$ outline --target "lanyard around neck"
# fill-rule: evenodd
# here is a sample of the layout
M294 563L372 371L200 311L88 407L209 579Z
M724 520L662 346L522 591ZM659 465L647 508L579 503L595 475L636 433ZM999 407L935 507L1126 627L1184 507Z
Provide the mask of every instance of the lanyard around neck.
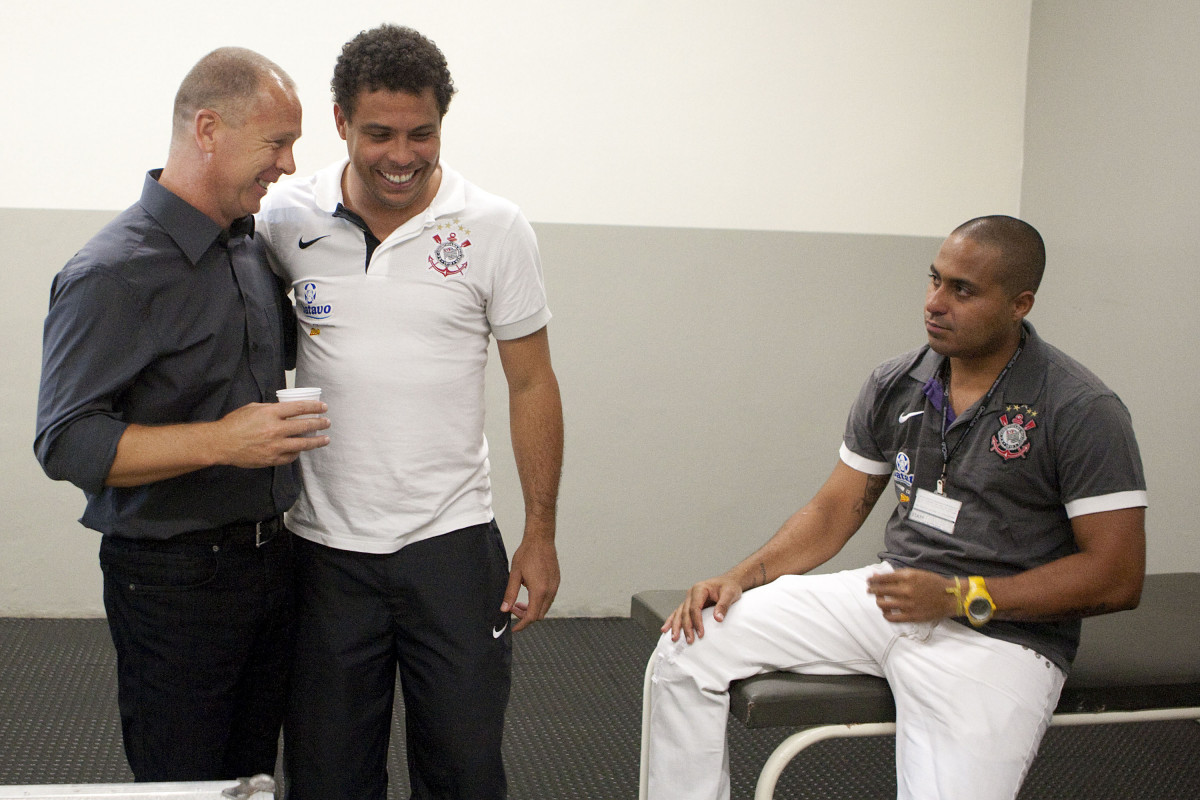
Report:
M1020 341L1013 355L999 374L986 394L979 403L972 418L952 449L948 448L946 437L948 425L948 409L950 405L949 374L949 357L945 362L947 369L944 397L942 407L942 417L940 445L943 464L941 474L936 486L936 493L944 496L945 481L947 476L949 463L959 448L967 438L980 417L989 404L991 399L1017 360L1024 347L1026 339L1025 333L1022 329Z

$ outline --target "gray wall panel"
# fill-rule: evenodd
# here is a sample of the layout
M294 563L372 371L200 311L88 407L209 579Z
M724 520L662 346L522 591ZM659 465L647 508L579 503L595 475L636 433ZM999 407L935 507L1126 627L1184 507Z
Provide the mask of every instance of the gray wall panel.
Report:
M1040 330L1096 371L1120 395L1132 412L1150 489L1148 570L1158 572L1200 569L1192 467L1200 448L1197 392L1200 357L1196 333L1200 303L1200 201L1197 197L1200 175L1200 38L1200 5L1190 0L1158 0L1136 3L1055 0L1033 3L1022 213L1044 232L1051 262L1039 299Z
M555 318L549 325L554 361L563 389L567 429L567 453L561 505L560 548L565 580L556 611L563 614L626 613L631 592L658 586L682 586L726 568L757 547L818 488L836 462L846 412L867 372L881 359L922 342L921 309L926 272L939 241L910 237L537 225ZM502 398L493 394L490 422L499 521L510 536L518 532L522 514L503 424ZM839 560L857 564L880 550L882 518L877 514Z
M555 318L550 325L554 362L562 384L567 424L567 456L561 504L560 550L565 580L554 612L569 615L624 614L633 591L660 585L681 586L722 568L756 547L815 490L834 464L846 410L866 373L878 360L921 342L920 309L926 269L939 241L912 237L608 227L540 224L538 231ZM0 228L11 260L6 281L15 318L10 320L10 394L15 412L4 420L6 534L0 538L0 615L67 615L102 612L95 535L77 524L84 498L76 488L45 479L31 452L40 354L40 334L51 277L112 212L0 211ZM498 515L511 551L519 539L523 513L508 440L503 378L494 358L490 368L489 421ZM839 560L857 564L879 550L879 513Z
M83 528L76 522L83 509L83 494L72 486L46 479L32 452L41 352L41 332L53 276L81 245L115 215L110 211L49 211L0 209L0 252L4 252L5 323L4 376L9 412L0 416L0 463L5 464L5 478L0 485L0 616L70 616L102 614L100 572L97 561L99 535Z

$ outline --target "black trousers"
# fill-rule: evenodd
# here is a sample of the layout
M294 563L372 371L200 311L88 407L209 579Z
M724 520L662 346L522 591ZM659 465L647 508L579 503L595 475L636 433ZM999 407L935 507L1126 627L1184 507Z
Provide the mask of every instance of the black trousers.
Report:
M118 698L126 756L137 782L222 780L275 771L279 734L286 702L294 601L292 536L283 529L269 541L257 547L253 536L215 531L162 542L149 542L103 537L100 552L108 623L117 654Z
M511 634L508 616L499 611L508 578L507 555L495 522L456 531L409 545L392 554L380 555L336 550L297 537L298 617L292 693L284 731L288 800L385 800L388 780L387 761L397 670L404 697L408 765L413 800L505 798L508 791L500 751L511 676Z

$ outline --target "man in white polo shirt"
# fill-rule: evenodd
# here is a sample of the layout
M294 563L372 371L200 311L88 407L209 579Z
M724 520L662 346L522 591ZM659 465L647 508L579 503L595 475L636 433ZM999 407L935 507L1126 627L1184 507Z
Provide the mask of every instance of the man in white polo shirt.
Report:
M550 318L534 233L514 204L482 191L439 160L441 123L454 90L444 57L432 42L410 29L387 25L362 33L344 47L333 76L334 118L350 158L279 189L257 218L277 270L294 289L300 331L296 385L320 386L330 409L332 445L302 464L305 491L288 519L299 540L299 633L285 743L291 799L385 798L387 753L397 668L404 693L412 797L505 797L506 791L500 744L510 682L511 632L545 616L559 585L554 516L563 450L561 404L545 328ZM484 377L489 337L494 335L509 389L512 439L527 514L523 538L510 564L493 517L484 421ZM516 602L523 584L528 602Z

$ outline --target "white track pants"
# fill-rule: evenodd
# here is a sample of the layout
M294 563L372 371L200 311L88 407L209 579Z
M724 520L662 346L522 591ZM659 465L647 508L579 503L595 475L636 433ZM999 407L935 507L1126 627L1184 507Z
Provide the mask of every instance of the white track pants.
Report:
M990 638L953 621L929 624L887 622L866 589L866 577L892 567L880 565L829 575L787 576L744 594L720 623L713 621L711 608L705 611L705 636L688 645L682 636L674 643L667 634L658 643L653 681L649 762L649 797L653 800L727 800L730 791L725 729L729 703L727 691L731 681L774 670L813 674L871 674L888 679L898 707L896 745L898 797L904 800L1010 800L1015 797L1052 715L1065 677L1059 668L1030 649Z

